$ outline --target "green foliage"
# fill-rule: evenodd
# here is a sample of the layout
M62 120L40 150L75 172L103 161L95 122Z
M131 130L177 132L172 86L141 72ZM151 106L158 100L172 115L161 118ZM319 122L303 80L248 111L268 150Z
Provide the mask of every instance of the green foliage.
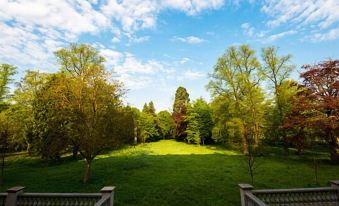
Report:
M16 67L13 66L8 64L0 64L0 112L4 109L5 105L5 104L4 100L8 97L9 87L8 89L8 84L12 82L11 76L12 77L16 72Z
M174 138L174 135L176 126L173 119L171 115L168 111L160 111L157 116L162 136L162 139L170 139Z
M63 104L62 96L59 94L65 93L63 85L64 85L66 77L62 74L52 74L47 77L47 80L43 87L37 92L32 105L32 111L34 116L32 129L33 137L33 149L44 159L59 160L60 157L70 143L70 138L71 134L70 129L70 123L73 117L70 109L67 104Z
M156 124L156 117L150 114L142 112L140 115L139 123L140 133L140 137L142 142L149 142L158 140L160 136L159 131Z
M187 119L188 123L187 130L187 141L190 143L201 144L205 144L205 142L211 142L212 128L213 128L212 113L211 109L209 105L204 99L200 98L198 99L192 103L188 110Z
M241 140L243 148L243 152L247 154L247 146L251 139L254 139L254 144L258 145L263 136L262 131L264 119L264 94L259 84L261 77L259 70L261 66L253 50L247 45L242 45L237 48L235 47L230 47L223 56L219 58L212 74L211 75L213 79L209 84L208 87L214 97L218 97L220 95L229 103L229 114L230 113L226 122L221 122L220 126L228 123L237 122L237 124L231 124L238 126L235 130L238 138Z
M261 74L267 79L269 84L273 87L273 94L274 92L273 100L274 104L272 106L270 113L269 119L270 124L267 128L267 139L272 139L275 143L281 139L286 142L284 130L281 129L282 124L285 117L288 111L290 106L291 96L295 95L296 88L296 84L288 81L289 76L296 66L290 63L292 55L278 56L278 49L275 47L262 48L262 58L264 63L261 69Z
M72 43L68 48L64 48L60 49L54 53L60 66L62 70L67 71L71 74L75 76L81 76L85 75L86 69L89 68L93 67L97 67L97 66L101 67L104 65L102 65L105 60L99 53L100 52L93 47L87 44L78 44Z
M188 123L186 119L187 111L187 107L190 101L188 92L187 92L186 88L182 87L178 87L176 91L175 98L173 106L173 111L172 116L176 125L176 127L175 138L180 141L186 140L187 132L186 134L187 123Z
M150 101L147 106L147 102L146 104L145 102L142 112L155 116L156 114L156 113L153 101Z

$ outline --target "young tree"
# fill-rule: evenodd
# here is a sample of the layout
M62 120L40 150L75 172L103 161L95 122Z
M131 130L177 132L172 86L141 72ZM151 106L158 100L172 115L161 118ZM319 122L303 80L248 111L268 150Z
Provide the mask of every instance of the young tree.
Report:
M173 111L172 116L176 125L176 127L175 138L180 141L182 141L186 140L187 135L186 131L187 125L186 114L187 116L187 105L189 104L190 98L189 100L189 95L185 87L178 87L176 91L175 98L173 106Z
M305 71L300 75L303 80L303 84L310 92L310 97L314 97L316 101L316 105L313 109L321 113L323 115L319 115L312 120L318 125L318 129L322 132L329 146L330 155L332 163L339 163L339 136L338 138L339 130L339 100L338 96L339 84L339 60L328 60L315 65L304 65L303 67Z

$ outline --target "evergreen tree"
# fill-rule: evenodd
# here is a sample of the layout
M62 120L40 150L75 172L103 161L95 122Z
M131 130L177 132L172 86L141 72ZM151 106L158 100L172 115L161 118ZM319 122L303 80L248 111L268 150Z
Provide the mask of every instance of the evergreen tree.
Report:
M190 98L189 100L189 95L185 87L179 87L176 91L175 98L173 106L173 111L172 116L176 125L176 127L175 138L180 141L182 141L186 140L187 135L186 131L187 125L186 114L187 116L187 105L189 104Z

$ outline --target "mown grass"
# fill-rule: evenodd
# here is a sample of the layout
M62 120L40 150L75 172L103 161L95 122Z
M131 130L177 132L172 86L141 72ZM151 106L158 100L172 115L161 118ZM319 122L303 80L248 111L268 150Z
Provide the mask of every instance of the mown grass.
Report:
M20 185L26 187L25 191L38 192L97 192L105 185L116 185L115 201L116 205L158 206L167 205L203 206L208 205L214 206L240 205L238 183L250 182L244 157L236 151L232 151L216 146L200 146L190 145L169 140L130 147L99 156L94 162L92 179L86 184L82 184L83 160L73 161L68 158L63 158L60 164L49 164L38 159L28 157L23 154L8 158L7 167L5 171L5 184L1 186L1 192L7 188ZM258 159L258 166L255 177L255 188L285 188L314 186L314 177L311 161L304 157L284 156L282 152L272 152ZM320 185L327 185L328 180L339 179L339 166L331 165L323 161L319 169L319 177Z

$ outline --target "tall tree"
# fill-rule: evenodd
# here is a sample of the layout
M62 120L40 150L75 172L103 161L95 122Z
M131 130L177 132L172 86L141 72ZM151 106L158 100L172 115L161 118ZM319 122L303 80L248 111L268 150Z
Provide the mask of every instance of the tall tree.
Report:
M295 66L290 63L292 55L278 56L278 49L275 47L268 47L262 49L262 53L263 65L261 69L262 74L268 79L273 88L274 93L274 97L275 109L273 110L274 114L272 116L274 119L269 120L272 122L277 122L274 124L270 124L273 126L268 130L274 131L274 135L276 140L280 137L286 142L285 137L284 130L280 130L283 123L284 117L285 116L289 106L289 102L283 101L287 98L283 95L286 94L285 89L294 89L292 88L287 88L283 85L288 79Z
M79 151L82 157L86 159L85 164L84 182L87 182L91 175L91 169L92 163L95 157L107 148L111 148L122 143L120 136L113 134L117 134L116 130L119 125L116 119L117 112L121 106L121 98L123 91L120 83L110 79L110 75L105 71L103 63L104 59L97 50L90 46L86 45L80 45L72 44L69 48L58 50L55 54L61 66L62 70L66 71L66 75L68 79L66 87L68 92L63 94L64 99L70 106L75 118L72 122L71 127L74 132L72 135L72 141L74 145L79 147Z
M186 89L186 88L179 86L176 91L175 98L173 106L173 111L172 116L176 125L176 127L175 138L180 141L182 141L186 140L187 135L186 131L187 125L186 114L187 116L187 105L189 104L190 98L189 100L189 95Z
M233 124L236 128L234 128L235 133L241 140L244 154L248 152L248 144L253 142L256 145L258 145L262 136L262 131L264 119L264 97L263 92L259 85L259 83L262 78L259 73L261 66L255 54L255 51L251 49L248 45L242 45L237 48L235 47L230 47L223 56L219 58L217 64L215 65L213 73L211 74L212 80L207 87L212 91L212 95L216 97L220 95L226 97L229 102L233 112L232 117L229 122Z
M312 120L319 126L319 129L323 134L329 146L331 161L335 163L339 163L339 136L338 138L339 130L339 97L338 93L339 87L339 60L329 60L313 65L304 65L303 68L305 71L300 75L303 80L303 84L306 88L310 90L310 97L314 97L316 101L316 105L313 109L322 113L322 115L316 116L318 117Z

